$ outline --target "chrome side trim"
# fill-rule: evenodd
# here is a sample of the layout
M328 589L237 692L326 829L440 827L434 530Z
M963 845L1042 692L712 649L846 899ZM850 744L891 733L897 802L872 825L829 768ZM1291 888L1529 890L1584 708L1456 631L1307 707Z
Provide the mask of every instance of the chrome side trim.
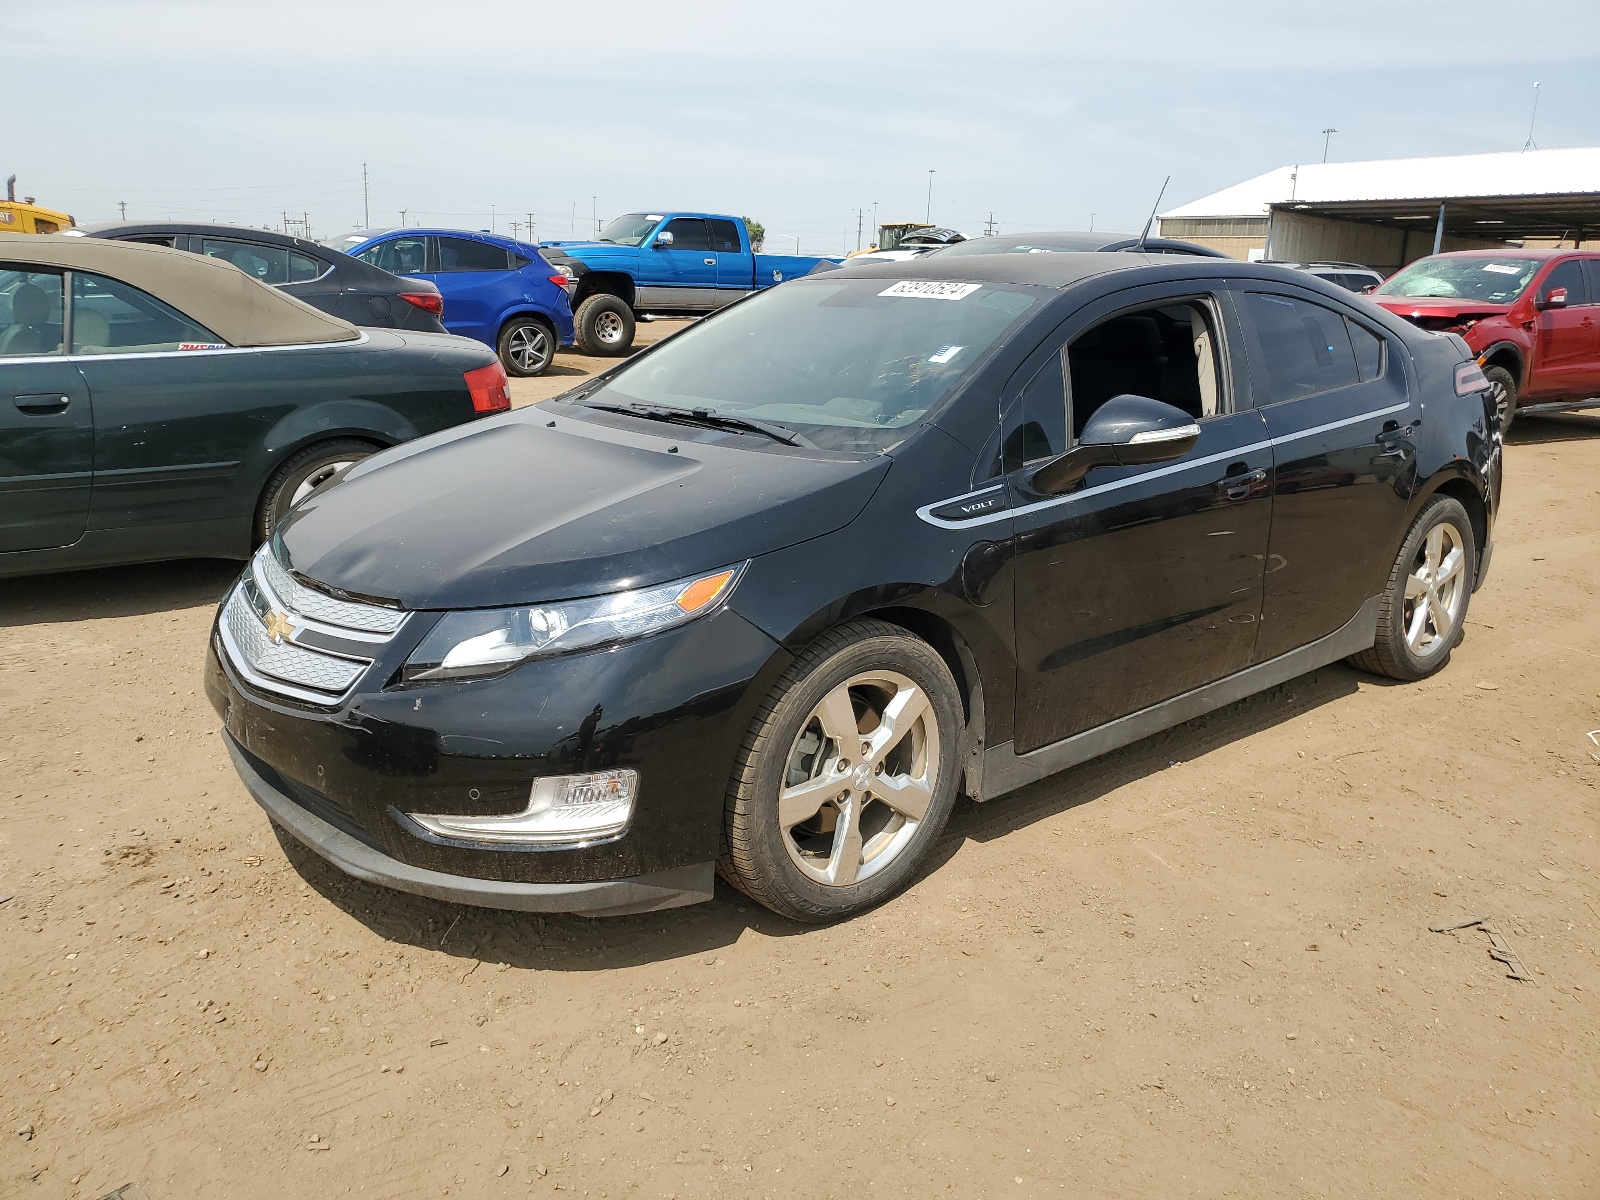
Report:
M136 359L183 358L223 355L234 355L358 346L370 341L368 334L358 328L358 338L334 342L300 343L283 345L238 347L226 346L217 349L185 351L162 351L92 354L49 354L9 357L2 360L8 364L21 363L42 364L49 363L114 361Z
M1409 401L1303 430L1194 459L1189 459L1062 496L962 521L950 521L933 515L933 510L974 497L993 488L994 484L931 503L916 509L917 516L929 524L942 529L963 529L974 528L1132 486L1154 479L1321 434L1350 425L1405 411L1413 407Z

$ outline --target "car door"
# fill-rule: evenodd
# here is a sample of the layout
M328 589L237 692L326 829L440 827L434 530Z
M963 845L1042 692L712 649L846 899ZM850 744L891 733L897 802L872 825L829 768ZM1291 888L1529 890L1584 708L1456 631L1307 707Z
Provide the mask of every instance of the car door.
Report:
M710 241L716 264L717 303L719 307L737 299L751 290L753 279L752 257L746 250L742 233L738 225L731 219L709 219L708 224Z
M1273 443L1276 470L1264 605L1256 653L1263 662L1338 630L1381 590L1415 483L1415 444L1422 420L1422 409L1413 403L1403 347L1374 322L1370 324L1324 298L1280 284L1241 284L1239 305L1249 337L1250 377L1256 402Z
M63 274L24 265L0 265L0 552L48 549L72 545L84 534L90 504L94 446L93 420L88 389L76 367L63 353L65 287Z
M435 280L444 296L445 306L443 321L449 332L473 338L492 346L498 335L499 313L512 301L521 297L522 288L512 272L509 252L502 246L469 238L439 235L435 238L438 264Z
M1551 399L1586 398L1592 371L1595 327L1594 310L1588 303L1588 287L1581 259L1558 262L1544 278L1535 284L1536 320L1534 363L1524 394L1528 399L1546 398ZM1564 303L1550 304L1550 296L1564 294Z
M649 283L662 289L660 302L677 309L708 310L715 307L718 276L717 258L712 250L708 222L701 218L678 217L669 221L657 235L641 259L641 265L648 273ZM663 244L660 236L663 232L672 234L672 244ZM642 295L640 303L649 303Z
M1261 416L1249 408L1238 326L1227 290L1210 281L1200 285L1161 284L1120 291L1075 315L1019 371L1007 396L1003 455L1013 519L1017 658L1016 751L1029 752L1244 669L1251 664L1263 589L1263 564L1270 530L1272 457ZM1094 408L1119 394L1151 395L1190 411L1202 430L1196 445L1183 459L1157 466L1097 468L1073 491L1057 496L1039 494L1029 482L1040 466L1071 445Z
M277 420L294 406L293 399L269 388L259 361L283 355L226 349L214 334L156 298L117 280L85 272L72 272L70 352L94 402L95 472L89 522L92 529L158 529L197 525L238 516L226 506L235 499L244 462Z

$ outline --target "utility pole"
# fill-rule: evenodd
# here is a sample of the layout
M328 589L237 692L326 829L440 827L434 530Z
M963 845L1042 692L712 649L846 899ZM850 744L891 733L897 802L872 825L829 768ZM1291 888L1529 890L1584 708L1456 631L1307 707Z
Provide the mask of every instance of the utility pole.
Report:
M287 236L288 219L286 209L282 213L282 230Z
M989 237L996 236L997 232L997 227L991 210L985 228L984 236Z
M496 216L495 205L491 204L491 233L495 232L496 220Z
M856 250L859 252L862 248L862 236L863 230L864 210L858 208L857 213L857 243Z
M308 212L303 211L301 223L302 227L302 232L301 236L310 241L310 232L309 227Z
M371 228L368 178L368 171L367 164L363 162L363 193L364 215L364 228Z
M400 210L401 220L401 226L402 228L406 227L407 213L408 210Z
M873 246L880 248L878 239L880 235L878 219L879 201L873 201L874 217L872 225L873 231Z
M1537 112L1540 82L1535 81L1533 85L1533 103L1528 134L1523 150L1537 149L1533 135Z
M931 198L933 187L933 178L935 173L935 169L929 169L928 172L929 181L928 186L927 207L925 215L925 222L931 224Z
M570 236L575 236L576 204L575 200L572 205L571 220L569 231Z
M597 196L592 196L592 218L594 227L593 231L595 236L598 236L600 229L597 213Z
M1098 214L1092 211L1090 214L1090 220L1089 231L1093 233L1095 220Z
M527 218L528 241L535 244L537 240L535 231L534 216L531 212L526 214Z
M1328 127L1322 130L1325 137L1324 153L1322 161L1325 165L1328 159L1329 147L1329 142L1332 133L1339 132L1336 128Z
M122 220L126 220L126 208L127 206L125 201L119 201L119 208Z

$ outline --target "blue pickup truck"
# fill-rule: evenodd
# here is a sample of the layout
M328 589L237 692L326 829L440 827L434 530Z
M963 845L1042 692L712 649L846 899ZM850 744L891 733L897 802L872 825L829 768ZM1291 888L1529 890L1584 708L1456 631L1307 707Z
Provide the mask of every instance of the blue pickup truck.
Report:
M545 241L540 252L547 262L571 280L569 292L574 313L577 348L591 355L621 355L632 345L636 319L643 317L693 317L707 314L756 290L808 273L822 258L754 253L743 219L704 213L639 213L622 215L606 225L595 240Z

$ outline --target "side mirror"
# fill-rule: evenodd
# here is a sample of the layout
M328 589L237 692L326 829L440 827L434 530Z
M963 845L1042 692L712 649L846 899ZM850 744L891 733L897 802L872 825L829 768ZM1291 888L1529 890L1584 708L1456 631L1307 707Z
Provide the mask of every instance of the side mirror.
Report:
M1373 293L1379 285L1375 283L1369 283L1361 288L1360 294L1369 295Z
M1552 308L1565 308L1568 303L1568 290L1563 287L1557 287L1549 290L1540 297L1535 306L1541 310Z
M656 235L652 246L657 249L670 248L674 242L674 236L672 232L668 231L664 231Z
M1192 450L1202 431L1192 416L1175 407L1148 397L1123 393L1105 402L1087 421L1076 446L1042 466L1029 482L1039 494L1059 494L1073 489L1094 467L1143 465L1173 461Z

